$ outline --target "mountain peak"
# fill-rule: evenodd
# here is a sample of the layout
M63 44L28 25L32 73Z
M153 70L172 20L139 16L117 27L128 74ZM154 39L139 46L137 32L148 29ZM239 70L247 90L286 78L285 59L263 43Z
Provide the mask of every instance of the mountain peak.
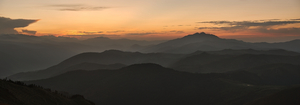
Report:
M184 38L190 37L195 38L207 38L214 39L218 39L220 38L215 35L211 34L207 34L204 32L198 33L197 31L197 33L190 35L185 36Z
M207 34L205 32L197 33L199 32L195 33L196 34Z
M110 49L111 50L106 50L103 52L101 53L124 53L124 52L120 50Z

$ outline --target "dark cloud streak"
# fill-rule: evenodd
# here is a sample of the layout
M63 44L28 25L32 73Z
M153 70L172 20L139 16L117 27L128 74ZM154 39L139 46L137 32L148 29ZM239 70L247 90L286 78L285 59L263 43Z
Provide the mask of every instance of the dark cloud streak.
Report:
M21 31L23 32L21 33L25 33L35 35L37 31L34 31L25 29Z
M151 32L147 32L143 33L128 33L124 35L133 35L142 36L152 34L157 34L159 33Z
M290 19L293 20L300 20L300 18L296 19Z
M59 4L57 5L49 5L49 7L53 7L58 9L56 10L63 11L97 11L107 9L111 7L97 6L91 6L80 4Z
M279 25L284 25L289 24L300 23L300 21L292 20L288 20L290 21L261 21L263 22L257 21L213 21L197 22L200 23L209 23L217 25L224 25L239 26L249 27L252 26L260 26L265 27Z

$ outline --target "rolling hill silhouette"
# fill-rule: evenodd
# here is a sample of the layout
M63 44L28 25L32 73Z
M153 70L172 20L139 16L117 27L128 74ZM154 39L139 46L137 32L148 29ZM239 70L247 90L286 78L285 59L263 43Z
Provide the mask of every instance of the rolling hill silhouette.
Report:
M13 80L31 80L42 79L52 77L63 73L68 71L75 70L85 70L108 69L116 69L129 65L139 63L156 63L161 65L165 67L170 67L176 70L184 71L188 72L209 73L215 73L233 71L252 67L259 66L266 64L278 63L299 64L299 53L289 51L281 50L254 50L250 49L240 50L235 50L225 49L227 50L215 51L211 51L205 52L199 51L189 54L181 54L159 53L147 53L131 52L127 52L116 50L109 50L99 53L89 52L91 53L82 53L74 56L56 65L43 70L28 72L18 73L8 77Z
M26 72L18 73L8 77L9 79L21 81L20 80L24 81L27 80L34 80L47 78L55 76L69 71L78 70L92 70L103 69L112 70L124 67L126 65L115 63L117 64L107 64L109 65L93 63L84 62L82 63L72 65L68 65L60 64L50 67L44 70L34 71L30 72Z
M151 53L145 54L137 52L127 52L116 50L108 50L101 53L82 53L65 60L62 62L54 66L48 68L44 70L29 72L18 73L8 77L9 79L16 80L34 80L47 78L55 76L71 70L81 70L79 69L86 70L107 69L117 69L122 67L125 65L129 65L137 63L156 63L160 64L164 66L167 66L184 56L183 54L175 54L155 53Z

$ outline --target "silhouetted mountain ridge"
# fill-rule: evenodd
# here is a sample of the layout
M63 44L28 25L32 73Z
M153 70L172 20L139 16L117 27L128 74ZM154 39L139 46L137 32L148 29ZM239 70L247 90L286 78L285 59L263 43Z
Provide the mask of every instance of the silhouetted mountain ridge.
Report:
M44 70L34 71L30 72L26 72L18 73L8 77L9 79L16 80L31 80L42 79L52 77L69 71L78 70L92 70L105 69L112 70L121 68L125 66L126 65L118 63L114 64L101 64L86 62L82 62L84 63L77 63L73 65L69 65L59 64L48 68Z
M249 43L245 43L245 42L232 39L222 39L216 36L211 34L207 34L203 32L201 33L197 33L190 35L184 36L184 37L172 40L153 46L146 49L142 50L142 52L160 52L179 53L190 53L194 52L198 50L210 51L226 49L230 48L241 49L250 48L251 45Z
M156 63L164 66L168 66L177 60L185 56L182 54L178 54L156 53L147 53L147 54L136 52L128 52L116 50L107 50L105 51L100 53L92 52L83 53L79 54L67 59L56 65L50 67L44 70L34 72L20 73L7 77L13 80L32 80L48 78L54 76L61 74L67 71L80 69L87 70L94 69L92 70L99 69L117 69L123 67L122 65L128 65L140 63ZM108 66L100 66L102 65L110 65ZM121 66L119 65L114 65L117 64L122 64ZM84 63L86 64L81 64Z

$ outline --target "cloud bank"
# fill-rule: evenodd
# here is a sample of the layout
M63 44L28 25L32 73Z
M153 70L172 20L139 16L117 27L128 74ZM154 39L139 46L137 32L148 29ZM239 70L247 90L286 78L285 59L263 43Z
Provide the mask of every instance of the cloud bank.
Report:
M282 26L290 24L295 24L300 23L300 19L291 19L283 21L280 21L280 19L268 19L270 20L265 20L247 21L212 21L196 22L199 23L206 23L216 25L221 27L196 27L201 30L203 29L222 30L233 32L248 30L265 33L278 33L295 34L299 34L300 32L300 27L296 27L278 28L273 28L277 26Z
M26 27L31 24L36 22L39 20L27 19L12 19L4 17L0 17L0 34L18 34L18 32L14 29L17 28Z

